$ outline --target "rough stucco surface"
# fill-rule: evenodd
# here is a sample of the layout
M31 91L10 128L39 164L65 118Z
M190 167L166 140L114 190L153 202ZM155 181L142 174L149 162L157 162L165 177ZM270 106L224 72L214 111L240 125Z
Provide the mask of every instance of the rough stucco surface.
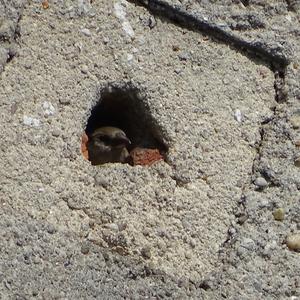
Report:
M284 41L291 63L287 66L284 89L287 96L283 103L276 102L273 71L267 62L249 56L205 34L187 30L162 18L151 15L147 9L127 1L49 1L49 9L43 9L40 1L1 1L0 6L0 71L1 126L0 213L0 299L157 299L169 297L173 299L296 299L300 296L299 253L289 250L285 243L286 236L300 231L299 191L300 185L299 168L293 163L299 155L299 130L294 122L299 116L299 9L284 2L262 4L255 0L247 7L235 0L222 7L213 1L168 1L192 13L201 14L216 24L221 19L240 37L262 40L271 44ZM139 99L149 108L147 112L155 121L169 149L167 160L147 167L116 164L94 167L80 155L80 139L93 106L100 100L98 90L112 82L120 87L133 86L139 90ZM248 28L245 19L236 16L252 14L261 20L259 28ZM272 213L277 208L285 208L284 221L275 221ZM268 182L265 187L258 189L255 183L260 176Z

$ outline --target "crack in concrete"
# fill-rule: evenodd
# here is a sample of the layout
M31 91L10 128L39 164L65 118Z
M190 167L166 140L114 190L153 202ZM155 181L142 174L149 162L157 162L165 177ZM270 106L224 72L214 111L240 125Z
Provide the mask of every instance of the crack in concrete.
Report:
M215 38L219 41L232 46L239 51L250 56L253 56L276 66L276 69L283 69L290 63L290 59L282 52L278 48L276 49L269 48L268 45L260 41L249 42L230 32L225 30L224 28L216 24L210 22L206 20L198 14L197 15L191 14L177 6L173 6L161 0L126 0L137 5L142 6L149 10L154 15L166 18L168 20L184 28L205 33Z
M137 5L142 6L149 10L153 14L167 19L177 25L195 31L202 32L217 39L221 43L228 44L232 46L238 51L246 55L251 59L256 58L260 59L268 64L274 73L275 78L274 82L275 94L275 98L276 102L281 103L285 102L287 98L287 91L285 85L285 80L286 68L289 64L290 60L281 50L268 47L268 45L260 41L255 41L249 42L213 23L205 20L202 16L191 14L177 6L175 7L161 0L126 0Z

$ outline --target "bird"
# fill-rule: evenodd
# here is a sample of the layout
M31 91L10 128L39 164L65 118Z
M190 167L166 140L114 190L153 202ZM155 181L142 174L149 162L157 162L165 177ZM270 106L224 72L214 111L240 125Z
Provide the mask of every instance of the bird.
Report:
M130 157L126 147L132 143L126 135L124 131L116 127L106 126L98 128L90 134L87 146L88 149L89 159L92 165L99 165L107 163L115 163L119 162L122 163L126 163Z

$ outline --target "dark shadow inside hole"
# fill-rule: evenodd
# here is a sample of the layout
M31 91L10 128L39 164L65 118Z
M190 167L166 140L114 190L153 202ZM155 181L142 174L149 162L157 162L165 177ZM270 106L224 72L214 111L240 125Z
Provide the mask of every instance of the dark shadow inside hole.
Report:
M241 0L241 2L242 2L244 6L249 6L250 2L249 0Z
M114 87L110 86L101 90L98 102L92 110L86 126L86 133L89 138L97 128L106 126L110 126L119 128L124 131L126 135L132 143L126 147L129 152L137 147L149 149L157 149L164 158L168 149L163 141L163 137L157 124L151 115L147 106L140 97L137 89L130 87ZM92 159L91 162L93 164Z

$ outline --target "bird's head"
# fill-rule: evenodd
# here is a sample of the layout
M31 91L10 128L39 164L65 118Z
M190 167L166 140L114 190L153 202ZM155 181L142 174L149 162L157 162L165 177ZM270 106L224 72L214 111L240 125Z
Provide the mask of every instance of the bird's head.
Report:
M123 148L131 144L131 142L127 137L125 133L125 132L118 128L114 127L100 127L93 132L91 136L91 140L93 140L95 146L105 146L113 148Z

